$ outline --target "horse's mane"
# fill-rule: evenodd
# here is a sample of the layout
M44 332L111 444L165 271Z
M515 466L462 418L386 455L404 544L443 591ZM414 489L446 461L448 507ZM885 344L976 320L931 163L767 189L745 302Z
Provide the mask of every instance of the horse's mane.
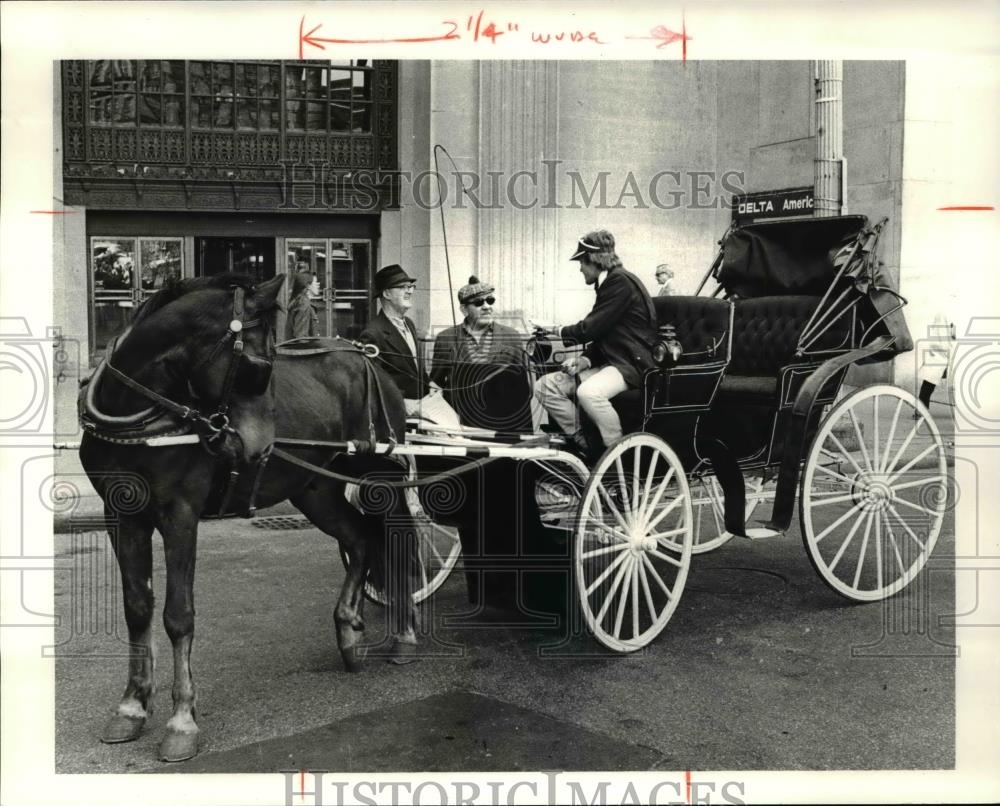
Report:
M195 278L171 279L157 292L144 301L136 311L131 320L133 325L137 324L149 316L182 296L200 289L213 288L227 289L235 285L251 291L255 285L253 278L244 275L228 274L223 274Z

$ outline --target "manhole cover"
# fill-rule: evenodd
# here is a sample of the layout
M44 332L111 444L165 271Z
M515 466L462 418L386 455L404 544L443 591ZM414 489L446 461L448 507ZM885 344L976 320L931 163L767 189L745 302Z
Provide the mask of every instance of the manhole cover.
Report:
M301 515L292 515L290 516L270 516L254 518L250 521L256 528L272 530L297 530L314 528L312 523L308 519Z
M771 593L785 587L788 583L786 578L780 574L766 569L735 567L719 567L717 568L703 568L693 571L686 586L686 590L709 593L718 595L741 596Z

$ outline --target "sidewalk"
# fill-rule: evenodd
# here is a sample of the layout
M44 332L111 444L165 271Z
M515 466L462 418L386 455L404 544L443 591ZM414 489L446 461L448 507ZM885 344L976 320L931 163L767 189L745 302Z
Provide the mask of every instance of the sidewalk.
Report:
M75 491L77 505L54 514L54 533L73 532L72 524L74 520L91 522L103 516L103 503L90 483L80 463L76 451L65 450L60 452L55 462L56 477L64 482L68 480L69 484ZM952 410L948 406L932 401L931 412L941 431L946 446L947 460L950 467L954 464ZM296 515L299 511L286 501L269 508L259 510L256 517L263 517L277 515ZM887 409L879 419L885 419L885 426L881 428L884 434L887 429L890 413Z

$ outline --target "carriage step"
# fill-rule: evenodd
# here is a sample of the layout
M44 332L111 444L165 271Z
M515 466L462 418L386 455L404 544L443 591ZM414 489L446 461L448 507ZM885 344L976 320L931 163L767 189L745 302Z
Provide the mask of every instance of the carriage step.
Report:
M784 536L785 532L765 527L752 527L745 530L747 538L751 540L764 540Z

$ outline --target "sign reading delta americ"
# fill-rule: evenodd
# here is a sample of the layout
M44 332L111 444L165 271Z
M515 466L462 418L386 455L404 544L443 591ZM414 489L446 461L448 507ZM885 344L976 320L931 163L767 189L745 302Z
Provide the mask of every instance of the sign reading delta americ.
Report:
M738 223L790 217L813 215L813 187L804 187L760 192L734 196L733 201L733 219Z

